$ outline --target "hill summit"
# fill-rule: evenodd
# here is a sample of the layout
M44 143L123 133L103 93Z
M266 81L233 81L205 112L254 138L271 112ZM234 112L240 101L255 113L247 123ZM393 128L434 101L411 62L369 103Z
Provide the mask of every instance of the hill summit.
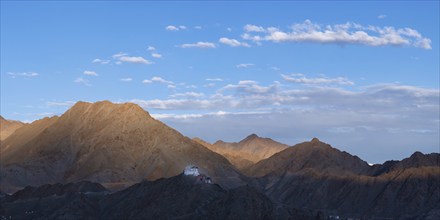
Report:
M34 131L34 135L24 142L19 139L8 141L8 147L1 155L1 178L0 183L3 188L10 186L23 187L28 184L39 185L49 183L59 183L87 180L109 185L121 185L134 183L144 179L153 180L163 177L170 177L179 174L186 165L193 164L203 168L203 173L207 173L220 184L235 186L241 183L241 176L229 162L221 156L216 154L152 117L138 105L130 103L116 104L107 101L95 102L97 103L78 102L62 115L49 123L41 129L37 129L39 121L33 123L25 130Z

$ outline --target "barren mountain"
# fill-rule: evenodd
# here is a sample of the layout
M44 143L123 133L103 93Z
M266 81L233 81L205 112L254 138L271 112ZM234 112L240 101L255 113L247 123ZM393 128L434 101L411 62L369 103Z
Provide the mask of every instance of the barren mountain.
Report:
M4 119L1 115L0 117L0 141L2 141L4 140L13 133L19 128L25 124L23 123L18 121L8 120Z
M237 143L229 143L221 141L218 141L212 145L203 141L199 139L195 139L197 141L213 151L218 153L222 155L228 159L232 164L241 170L259 161L267 158L278 152L287 148L288 146L275 141L269 138L262 138L256 135L257 134L252 134L247 137L241 141Z
M370 166L357 157L334 148L314 138L311 142L305 142L294 146L278 153L269 158L254 165L247 170L248 175L259 177L256 183L273 199L287 205L292 208L303 208L315 210L322 210L346 218L393 218L397 219L434 218L440 214L440 177L439 154L433 154L425 155L418 152L403 161L388 162L383 165Z
M228 190L216 184L201 183L196 177L180 175L169 178L164 178L154 181L143 181L124 190L109 195L101 185L88 182L72 183L64 185L60 184L46 185L39 187L27 187L11 196L0 197L1 204L0 209L0 216L9 216L13 219L118 219L300 219L304 220L311 219L326 219L317 212L291 209L276 204L258 190L248 186L243 186Z
M326 173L333 173L337 175L348 175L368 173L370 167L367 163L356 156L352 156L346 152L342 152L335 148L314 138L312 141L301 143L275 154L269 158L259 162L245 170L245 173L250 176L259 177L271 174L279 174L287 171L290 172L297 172L312 171L325 174Z
M18 129L1 143L1 147L0 152L4 152L8 151L10 152L21 149L21 145L22 146L43 132L47 128L53 124L58 118L57 116L47 117L35 121L30 124L26 124ZM15 146L12 149L11 146Z
M153 180L163 177L168 177L176 175L182 172L183 168L189 164L193 164L225 186L235 186L242 183L241 176L226 159L184 136L175 130L154 119L145 111L137 105L128 103L124 104L114 104L107 101L93 103L78 102L39 134L23 143L18 140L19 144L11 141L10 146L1 154L1 185L3 189L13 186L39 185L49 183L62 183L89 180L109 185L124 183L130 184L145 179Z

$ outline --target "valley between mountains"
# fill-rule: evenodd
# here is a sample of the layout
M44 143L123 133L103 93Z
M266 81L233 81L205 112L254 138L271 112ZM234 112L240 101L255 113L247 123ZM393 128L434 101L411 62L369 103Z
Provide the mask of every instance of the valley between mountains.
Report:
M191 139L152 117L144 109L133 103L117 104L105 101L94 103L78 102L62 115L38 120L28 124L1 118L0 179L0 219L231 219L440 219L440 152L425 154L417 152L400 161L388 161L382 164L370 165L358 157L339 150L315 138L309 141L290 146L252 134L238 142L228 143L220 140L212 144L198 138ZM183 170L189 165L197 166L200 173L212 178L212 183L199 182L198 176L184 175Z

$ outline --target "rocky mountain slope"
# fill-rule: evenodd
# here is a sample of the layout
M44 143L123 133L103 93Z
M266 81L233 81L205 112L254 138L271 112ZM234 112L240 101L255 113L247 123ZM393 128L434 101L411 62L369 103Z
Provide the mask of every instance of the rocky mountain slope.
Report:
M30 124L26 124L18 129L12 134L7 138L1 142L1 147L0 152L8 151L11 152L15 149L21 149L23 145L24 145L39 135L47 128L57 121L58 117L54 116L52 117L46 117L42 119L34 121ZM9 147L14 146L13 149Z
M440 215L440 168L439 163L440 157L438 153L425 155L418 152L408 158L401 161L388 162L381 165L370 166L359 158L333 148L317 139L299 144L278 153L250 167L246 172L250 176L259 177L256 183L274 200L287 205L292 208L303 208L323 211L347 218L353 217L358 218L399 218L434 217Z
M24 123L18 121L8 120L4 119L1 115L0 118L0 141L2 141L16 131L16 130L24 125Z
M170 177L182 172L183 168L190 163L204 168L203 172L208 174L225 187L233 187L243 183L241 175L226 159L184 136L175 130L154 119L145 111L137 105L128 103L124 104L115 104L104 101L95 103L78 102L70 109L58 118L45 119L41 122L35 122L21 132L26 134L25 138L15 138L11 137L5 140L5 149L1 153L0 184L1 188L6 191L14 187L23 187L27 185L40 185L48 183L63 183L89 180L108 185L119 184L130 184L145 179L153 180L163 177ZM40 132L27 132L31 130L37 130ZM40 123L45 126L36 126Z
M241 170L259 161L267 158L278 152L287 148L288 146L275 141L269 138L262 138L256 135L257 134L252 134L247 137L239 142L229 143L221 141L218 141L212 145L203 141L203 140L196 138L195 140L211 150L220 154L227 158L232 164Z

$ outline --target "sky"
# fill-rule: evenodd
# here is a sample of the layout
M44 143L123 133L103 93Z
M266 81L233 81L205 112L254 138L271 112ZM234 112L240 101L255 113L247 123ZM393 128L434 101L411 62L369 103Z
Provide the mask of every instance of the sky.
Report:
M1 115L8 119L30 122L45 117L62 114L77 101L94 101L130 102L138 104L155 117L189 137L199 137L211 143L220 140L237 142L253 133L291 145L317 138L372 163L381 163L387 160L402 159L417 151L428 153L440 151L439 80L439 1L337 2L242 1L238 2L223 1L207 2L192 1L176 2L114 1L66 1L62 2L42 1L1 1Z

